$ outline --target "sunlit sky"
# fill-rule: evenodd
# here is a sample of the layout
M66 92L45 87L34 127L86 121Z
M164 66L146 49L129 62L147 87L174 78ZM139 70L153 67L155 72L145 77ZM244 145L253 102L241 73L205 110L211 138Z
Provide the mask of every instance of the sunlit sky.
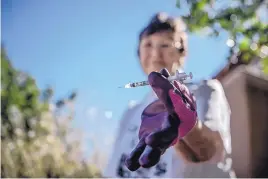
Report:
M104 141L100 145L107 145L112 139L123 111L128 107L129 102L140 101L150 89L146 87L131 89L118 89L117 87L132 81L146 80L146 76L141 71L136 53L138 34L142 27L146 24L153 14L159 11L164 11L172 15L179 15L188 13L175 7L176 0L134 0L130 1L118 0L32 0L2 0L2 41L13 64L17 68L29 73L36 79L38 85L41 89L51 84L55 91L55 98L65 97L73 89L78 90L78 97L76 103L76 116L73 124L88 134L95 136L98 141ZM222 35L218 38L208 38L190 34L189 39L189 52L185 72L192 72L195 80L207 78L216 73L225 63L228 51L226 44L227 35Z

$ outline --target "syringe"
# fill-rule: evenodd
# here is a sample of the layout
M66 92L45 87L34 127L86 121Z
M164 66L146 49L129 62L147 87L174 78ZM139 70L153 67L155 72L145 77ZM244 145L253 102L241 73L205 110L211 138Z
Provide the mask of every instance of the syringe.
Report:
M183 72L184 73L181 73L178 71L177 70L174 76L170 76L169 75L168 80L171 82L175 80L182 82L188 78L192 79L193 76L191 72L187 75L187 74ZM124 87L118 87L121 88L132 88L136 87L149 85L149 82L147 81L143 81L139 82L129 83L123 86Z

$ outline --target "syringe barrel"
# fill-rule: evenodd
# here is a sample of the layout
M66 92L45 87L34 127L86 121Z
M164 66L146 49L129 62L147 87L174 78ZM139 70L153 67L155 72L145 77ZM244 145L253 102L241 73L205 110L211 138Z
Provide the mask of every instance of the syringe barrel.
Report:
M189 76L185 73L180 73L177 71L174 76L169 76L168 79L169 81L173 81L176 80L181 81L187 78Z
M188 76L187 74L183 72L184 73L181 73L177 71L176 70L176 74L175 75L178 80L179 78L179 80L188 78L189 74Z
M143 81L139 82L131 83L130 86L133 87L142 86L149 85L148 81Z
M176 76L175 75L173 76L169 76L168 79L170 81L178 80Z

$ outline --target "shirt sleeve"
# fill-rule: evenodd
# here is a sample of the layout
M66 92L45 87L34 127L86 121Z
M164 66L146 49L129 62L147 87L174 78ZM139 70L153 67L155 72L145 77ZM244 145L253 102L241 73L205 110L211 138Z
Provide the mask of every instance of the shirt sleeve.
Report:
M223 146L218 148L216 153L219 155L222 155L222 153L231 153L231 147L230 124L230 117L231 111L223 88L221 84L218 80L208 80L201 84L195 94L196 98L197 106L197 110L199 119L211 130L219 133L220 138L217 140L222 140Z

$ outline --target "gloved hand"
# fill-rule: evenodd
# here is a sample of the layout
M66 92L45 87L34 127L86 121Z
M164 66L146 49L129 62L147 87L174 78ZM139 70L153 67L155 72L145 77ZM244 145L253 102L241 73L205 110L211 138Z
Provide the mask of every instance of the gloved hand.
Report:
M126 160L125 163L129 170L133 171L137 170L140 166L147 168L154 166L159 162L161 156L169 147L173 146L176 142L187 134L195 125L197 121L196 103L193 97L190 93L187 87L179 82L175 81L172 83L167 80L169 73L165 68L159 72L153 72L149 74L148 79L149 83L159 99L147 106L144 110L141 117L141 123L139 133L139 142L132 152L130 154Z

